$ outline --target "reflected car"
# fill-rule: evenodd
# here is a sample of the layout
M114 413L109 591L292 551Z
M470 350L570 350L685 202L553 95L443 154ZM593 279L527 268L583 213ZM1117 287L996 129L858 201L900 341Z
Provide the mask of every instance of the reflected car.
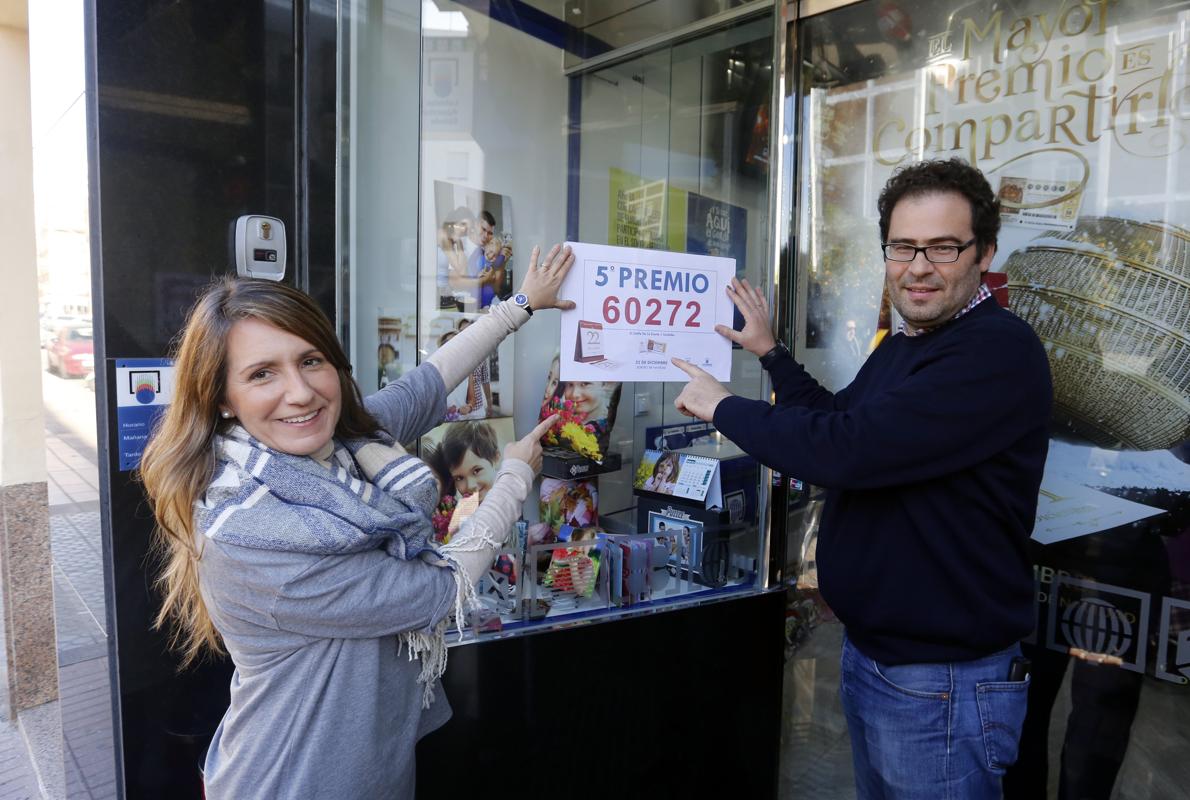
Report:
M86 326L91 324L91 317L66 315L48 316L43 315L40 319L40 330L39 334L40 346L44 349L48 348L50 342L56 335L61 328L68 326Z
M94 361L93 350L93 334L91 325L73 325L60 328L48 343L46 348L47 370L52 373L64 377L84 377L93 370Z

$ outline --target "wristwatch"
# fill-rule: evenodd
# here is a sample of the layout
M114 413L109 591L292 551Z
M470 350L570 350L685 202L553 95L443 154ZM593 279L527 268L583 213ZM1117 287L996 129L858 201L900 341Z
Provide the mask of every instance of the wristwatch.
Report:
M513 304L522 308L532 317L533 310L529 303L529 300L526 294L522 293L517 293L510 299Z
M772 348L763 355L759 357L759 362L763 369L767 369L777 360L784 355L789 356L790 352L785 344L778 340L774 347Z

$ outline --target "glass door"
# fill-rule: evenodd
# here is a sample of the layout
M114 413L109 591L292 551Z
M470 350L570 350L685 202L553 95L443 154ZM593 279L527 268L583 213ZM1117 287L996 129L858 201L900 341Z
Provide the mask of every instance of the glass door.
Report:
M772 19L768 12L760 17L581 75L580 146L578 169L578 237L580 241L731 257L736 260L738 275L759 286L769 286L769 103L772 87ZM682 383L625 383L611 442L625 457L620 473L600 479L600 512L629 527L642 524L633 482L645 450L683 449L731 458L741 453L708 425L681 415L672 405ZM733 352L731 390L752 399L766 396L765 380L755 358L739 349ZM751 565L738 579L751 583L759 570L759 532L754 524L732 549ZM755 498L750 495L746 505L755 510Z
M567 239L735 258L738 274L761 286L768 284L769 240L768 100L772 89L772 5L650 3L612 19L587 13L586 43L615 60L567 74L566 55L580 29L571 16L441 0L435 2L354 0L344 5L340 27L340 243L346 274L345 310L353 360L364 393L375 392L407 372L510 296L522 280L531 249ZM436 521L447 521L473 492L455 474L454 443L467 437L496 464L505 443L531 429L552 401L573 403L606 450L616 456L563 477L546 471L523 509L528 528L510 556L509 583L492 588L498 619L485 620L484 630L503 634L580 615L616 613L625 605L610 587L602 596L589 585L589 552L578 553L574 580L557 582L555 559L585 547L612 554L596 537L657 533L634 485L646 448L731 459L719 517L702 523L656 508L679 532L667 557L653 546L652 600L685 604L762 586L765 501L759 468L705 423L694 424L671 407L680 384L560 384L551 365L559 348L559 311L542 309L457 387L449 387L446 417L418 443L421 454L436 468L445 488ZM672 39L618 60L609 45L623 35L633 48L642 29L670 20L682 30ZM754 399L768 392L755 358L734 353L731 389ZM698 548L694 538L711 535L722 521L725 533ZM560 542L588 542L565 549Z
M1190 379L1190 139L1186 125L1190 4L1182 2L967 1L913 4L867 0L800 20L788 30L800 73L797 100L802 118L797 198L796 356L832 391L845 387L897 322L883 291L876 197L895 168L925 159L962 158L984 171L1001 204L1001 225L991 281L1007 289L997 299L1033 327L1048 352L1055 397L1052 436L1030 549L1036 586L1036 629L1024 646L1034 665L1019 759L1005 777L1006 797L1152 798L1182 796L1190 776L1184 754L1190 741ZM814 554L819 495L808 487L812 501L790 518L802 598L787 699L785 789L827 798L853 796L849 747L837 697L840 627L817 599Z

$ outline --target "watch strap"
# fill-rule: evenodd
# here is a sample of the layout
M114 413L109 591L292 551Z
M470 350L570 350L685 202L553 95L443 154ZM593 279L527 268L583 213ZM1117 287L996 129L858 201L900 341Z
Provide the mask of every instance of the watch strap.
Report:
M790 351L784 343L778 340L774 347L758 358L760 365L767 370L772 366L772 364L784 356L791 356Z

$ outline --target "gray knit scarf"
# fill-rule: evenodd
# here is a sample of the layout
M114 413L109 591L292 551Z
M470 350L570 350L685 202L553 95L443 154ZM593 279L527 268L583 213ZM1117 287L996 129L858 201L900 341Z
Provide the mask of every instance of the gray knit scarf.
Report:
M463 620L462 608L475 592L462 569L433 545L430 518L439 500L439 487L429 467L383 434L374 439L334 440L334 451L325 462L272 450L238 426L214 438L215 469L205 497L196 507L196 524L206 538L248 548L327 555L341 555L381 548L393 558L408 560L418 558L434 566L452 569L456 580L456 619ZM433 686L446 669L445 619L432 633L406 632L399 636L411 659L422 658L419 680L424 686L423 705L428 707L433 698Z

